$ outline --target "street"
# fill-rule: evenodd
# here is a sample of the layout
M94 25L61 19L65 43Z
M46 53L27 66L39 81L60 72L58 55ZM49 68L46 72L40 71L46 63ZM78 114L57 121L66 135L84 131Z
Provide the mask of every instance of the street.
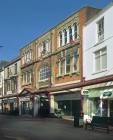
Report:
M102 131L97 130L93 131L89 129L90 130L85 130L82 128L76 128L74 127L72 122L70 122L63 120L52 118L41 118L43 119L34 118L26 117L28 118L23 117L19 117L11 116L0 115L0 140L48 140L46 139L51 140L95 140L99 139L106 140L113 140L113 131L108 134L104 130Z

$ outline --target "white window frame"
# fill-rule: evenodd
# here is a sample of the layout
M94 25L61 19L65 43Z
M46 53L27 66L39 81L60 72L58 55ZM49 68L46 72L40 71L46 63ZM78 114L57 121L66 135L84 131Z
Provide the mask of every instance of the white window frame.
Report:
M78 48L73 48L76 49L76 51L74 50L73 54L72 63L72 71L73 73L78 71L78 67L79 69L77 62L78 64L78 59L79 55L78 52ZM77 66L76 70L74 69L75 63L75 57L74 53L76 52L76 68Z
M99 42L103 40L104 38L104 17L102 17L97 23L97 30L98 40ZM102 28L99 27L100 25L101 27Z
M101 72L106 70L107 68L107 47L103 47L105 48L101 48L101 49L94 52L94 72L96 73ZM106 66L104 69L103 67L103 63L102 65L103 61L102 56L105 55L106 57ZM99 64L100 67L98 71L97 69L97 65L96 67L97 63L96 59L100 59L97 61L100 61ZM98 57L97 55L96 57L96 53L99 53Z
M50 44L49 40L47 40L43 41L38 47L37 45L38 50L37 48L38 53L38 57L40 57L46 55L50 52ZM46 49L44 53L44 46ZM44 45L45 42L45 47Z
M42 65L40 68L40 70L39 70L39 81L45 81L49 79L49 67L47 63ZM42 78L41 75L45 74L45 77L47 77L47 78ZM47 66L46 68L46 70L42 69L44 66ZM48 71L46 71L48 67ZM42 72L43 71L43 72ZM47 75L46 74L47 74ZM44 76L43 77L44 77Z
M66 50L65 64L65 74L67 74L71 73L71 61L71 57L68 56L70 56L70 53L66 51L68 51L70 50ZM68 73L67 70L67 57L69 57L70 60L70 71Z

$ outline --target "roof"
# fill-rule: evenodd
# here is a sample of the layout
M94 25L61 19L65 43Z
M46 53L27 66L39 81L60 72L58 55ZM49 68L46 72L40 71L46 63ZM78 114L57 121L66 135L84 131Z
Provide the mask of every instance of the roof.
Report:
M86 22L84 26L87 26L89 24L102 14L106 11L113 6L113 1L110 2L112 3L110 3L106 6L99 12L89 20Z
M4 68L5 68L14 63L20 60L20 56L17 57L12 60L7 64L6 64Z

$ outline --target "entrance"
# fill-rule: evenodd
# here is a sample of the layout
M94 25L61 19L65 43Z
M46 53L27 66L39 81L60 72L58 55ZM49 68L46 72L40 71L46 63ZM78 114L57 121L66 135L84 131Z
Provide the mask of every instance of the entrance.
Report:
M32 115L33 111L32 112L33 108L32 102L28 101L22 101L21 104L21 109L22 113L21 111L22 115L26 115L24 114L28 115Z
M58 108L61 109L63 114L67 116L74 116L74 114L79 113L81 112L80 107L80 100L67 100L63 101L58 101Z
M110 103L110 117L113 117L113 100L111 100Z

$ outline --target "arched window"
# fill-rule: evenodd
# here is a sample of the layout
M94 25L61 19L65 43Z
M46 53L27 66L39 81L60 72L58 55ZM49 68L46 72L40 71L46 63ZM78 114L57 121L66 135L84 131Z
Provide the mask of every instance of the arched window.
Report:
M48 64L44 64L40 67L39 74L39 80L44 80L48 79L49 73L49 68Z

